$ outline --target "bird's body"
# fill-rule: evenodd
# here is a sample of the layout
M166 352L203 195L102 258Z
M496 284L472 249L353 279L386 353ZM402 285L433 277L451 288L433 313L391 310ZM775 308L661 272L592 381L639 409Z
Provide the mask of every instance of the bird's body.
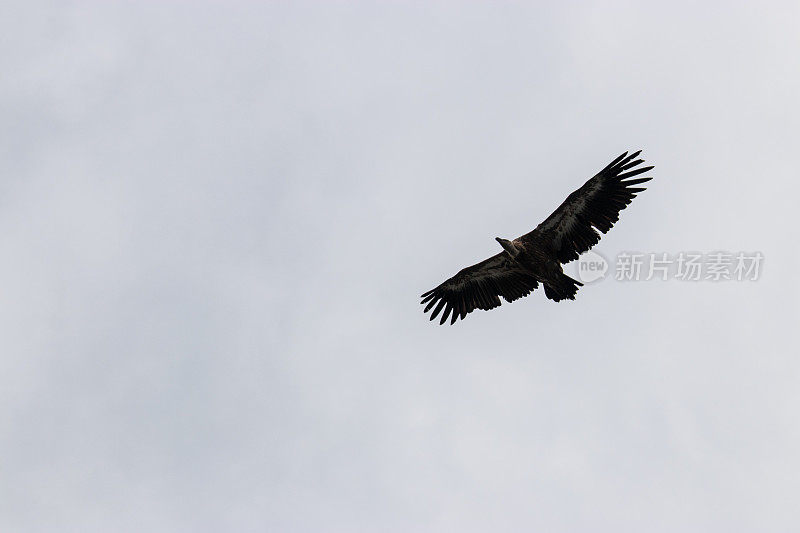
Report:
M547 287L560 288L564 283L564 278L569 278L564 274L562 264L556 259L549 247L549 242L537 234L528 239L517 238L511 243L521 252L513 259L520 265L531 273L536 280ZM568 281L566 285L572 285Z
M643 188L630 187L650 180L651 178L628 179L654 168L650 167L635 168L644 160L633 160L640 152L629 155L625 152L568 197L549 217L532 231L512 241L496 238L505 251L463 270L434 289L423 294L421 303L426 304L425 313L433 308L431 321L443 310L441 325L452 315L451 324L477 308L488 310L500 305L500 297L510 302L527 295L538 287L539 283L544 285L545 295L552 300L573 299L581 283L564 274L562 264L572 261L599 241L600 236L595 229L606 233L618 219L618 215Z

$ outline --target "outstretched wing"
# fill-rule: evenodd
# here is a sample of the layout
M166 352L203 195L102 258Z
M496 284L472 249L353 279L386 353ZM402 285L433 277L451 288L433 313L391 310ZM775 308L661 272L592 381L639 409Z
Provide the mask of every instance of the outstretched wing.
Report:
M510 302L525 296L538 287L538 282L527 272L519 267L511 258L507 252L504 251L477 264L464 269L434 289L421 295L423 305L427 302L424 313L434 308L430 318L432 320L444 309L440 324L444 324L448 317L452 314L451 325L460 317L462 319L475 309L489 310L501 305L498 295Z
M651 166L635 168L645 161L637 158L641 151L629 155L626 151L569 196L552 214L533 231L519 238L521 240L549 241L560 262L565 263L577 259L580 254L588 250L600 240L597 230L604 234L618 221L620 213L643 188L632 186L652 180L651 177L629 179L655 168Z

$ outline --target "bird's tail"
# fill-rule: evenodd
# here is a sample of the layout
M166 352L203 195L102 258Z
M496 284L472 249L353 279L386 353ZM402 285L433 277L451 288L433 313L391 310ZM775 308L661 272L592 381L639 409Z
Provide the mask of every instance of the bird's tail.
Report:
M557 302L565 299L574 300L579 287L584 285L582 283L570 277L565 274L561 273L559 279L553 284L545 283L544 288L546 297Z

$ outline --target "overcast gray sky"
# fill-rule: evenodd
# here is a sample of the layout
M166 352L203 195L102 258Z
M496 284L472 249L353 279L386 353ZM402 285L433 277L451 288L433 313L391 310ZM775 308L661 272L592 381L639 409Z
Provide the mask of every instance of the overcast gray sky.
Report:
M798 3L436 3L74 2L5 2L0 12L0 531L399 531L797 531L800 526L800 386L797 230L800 18ZM640 149L656 167L650 189L635 200L596 249L608 258L622 252L761 251L763 272L756 282L599 282L582 287L575 302L552 303L541 292L446 328L427 322L417 297L460 269L499 251L494 236L513 237L531 230L573 190L623 150Z

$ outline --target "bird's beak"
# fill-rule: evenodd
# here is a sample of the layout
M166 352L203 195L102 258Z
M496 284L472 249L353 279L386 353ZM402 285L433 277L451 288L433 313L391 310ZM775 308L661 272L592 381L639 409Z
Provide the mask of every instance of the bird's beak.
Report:
M497 242L502 244L502 242L501 238L497 237L495 238Z

